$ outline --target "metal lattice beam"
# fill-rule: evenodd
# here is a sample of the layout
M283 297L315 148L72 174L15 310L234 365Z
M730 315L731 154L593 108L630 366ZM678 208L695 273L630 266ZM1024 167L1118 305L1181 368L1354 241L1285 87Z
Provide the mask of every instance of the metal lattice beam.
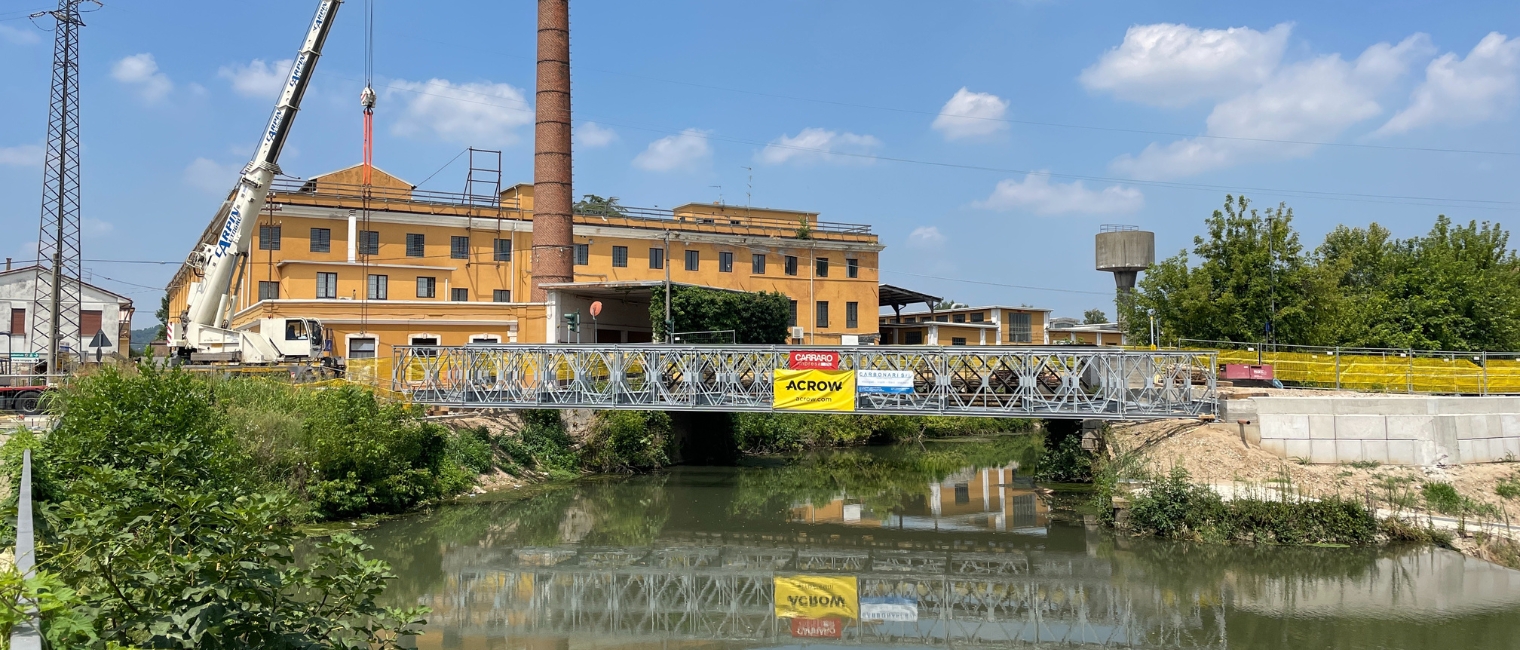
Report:
M773 577L798 573L855 575L862 596L898 596L918 601L918 622L884 623L846 622L843 642L853 644L1000 648L1038 646L1163 646L1185 648L1223 647L1224 621L1217 606L1203 605L1211 598L1177 596L1155 585L1114 580L1111 563L1094 558L1047 557L1039 553L980 553L727 547L628 549L523 548L499 552L464 552L465 557L445 562L450 579L427 603L433 607L430 624L495 636L506 634L592 637L602 641L705 640L780 642L790 638L786 620L775 618Z
M37 264L40 269L35 288L30 347L45 354L50 372L59 372L61 349L66 341L84 335L80 330L81 288L79 98L79 28L84 26L79 12L84 0L60 0L57 10L45 13L55 19L55 42L41 214L38 239Z
M792 348L763 346L579 345L474 345L454 347L395 347L393 387L420 403L469 408L564 408L717 411L771 411L773 370L785 367ZM885 347L830 348L840 354L840 369L908 370L914 373L914 392L907 394L861 394L856 402L858 413L1102 419L1155 419L1199 416L1216 412L1214 353L1173 351L1151 352L1065 347Z

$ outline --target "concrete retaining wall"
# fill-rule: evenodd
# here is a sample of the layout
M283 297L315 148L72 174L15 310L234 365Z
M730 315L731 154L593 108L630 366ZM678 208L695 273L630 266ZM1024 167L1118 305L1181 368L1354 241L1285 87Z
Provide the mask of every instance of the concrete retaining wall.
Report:
M1372 398L1352 397L1253 397L1259 423L1262 448L1284 458L1302 458L1314 463L1338 463L1366 461L1400 465L1425 465L1496 462L1520 457L1520 397L1455 397L1393 396Z

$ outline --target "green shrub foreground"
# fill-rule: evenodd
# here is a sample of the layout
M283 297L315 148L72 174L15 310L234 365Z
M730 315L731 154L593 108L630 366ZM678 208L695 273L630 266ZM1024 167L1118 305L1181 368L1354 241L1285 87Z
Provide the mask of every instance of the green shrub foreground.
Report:
M1130 513L1130 526L1136 532L1172 539L1293 545L1322 544L1366 545L1374 542L1379 532L1379 524L1372 512L1359 502L1332 497L1315 501L1266 500L1249 498L1226 501L1210 487L1192 484L1184 470L1177 468L1168 476L1151 482L1147 491L1134 499Z
M41 600L44 634L54 647L341 648L395 647L398 638L417 633L426 609L397 610L375 604L391 575L385 563L363 559L366 546L353 536L339 535L318 544L299 563L296 559L297 520L346 508L385 509L444 489L445 435L344 390L325 391L315 404L331 411L279 430L296 449L248 439L279 418L240 422L219 395L215 381L144 366L136 372L110 369L82 378L60 393L58 427L43 438L22 431L8 439L2 454L13 485L18 477L22 449L32 449L39 576L23 582L13 571L0 576L0 597L31 592ZM377 444L407 455L401 481L375 476ZM389 421L405 428L367 446L357 439ZM293 457L300 475L276 481L274 460ZM0 611L0 629L17 622L13 611ZM338 453L341 444L350 444L351 454Z

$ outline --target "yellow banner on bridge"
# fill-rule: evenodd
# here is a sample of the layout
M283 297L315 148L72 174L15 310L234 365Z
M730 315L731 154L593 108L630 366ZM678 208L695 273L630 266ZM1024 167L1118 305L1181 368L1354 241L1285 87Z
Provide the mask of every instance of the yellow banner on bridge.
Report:
M773 409L785 410L854 412L856 403L856 383L855 372L851 370L799 370L775 369L773 380Z
M859 616L858 583L856 576L834 576L796 575L796 576L774 576L775 614L777 618L796 618L819 619L835 617L840 618L855 619Z

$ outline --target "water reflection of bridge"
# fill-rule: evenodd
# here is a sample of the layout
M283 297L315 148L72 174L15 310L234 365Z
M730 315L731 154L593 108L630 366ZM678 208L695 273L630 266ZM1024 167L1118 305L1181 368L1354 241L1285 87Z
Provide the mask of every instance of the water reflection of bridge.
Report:
M773 576L799 574L857 575L861 596L901 596L918 600L918 622L848 622L842 643L1000 647L1052 644L1204 648L1224 645L1224 620L1216 597L1203 594L1183 596L1146 584L1115 582L1110 561L1080 555L1033 552L956 552L777 547L685 546L645 549L602 549L573 547L498 549L466 548L453 550L445 560L446 583L431 598L431 625L469 636L593 637L598 641L714 640L771 643L791 638L787 622L774 617Z

